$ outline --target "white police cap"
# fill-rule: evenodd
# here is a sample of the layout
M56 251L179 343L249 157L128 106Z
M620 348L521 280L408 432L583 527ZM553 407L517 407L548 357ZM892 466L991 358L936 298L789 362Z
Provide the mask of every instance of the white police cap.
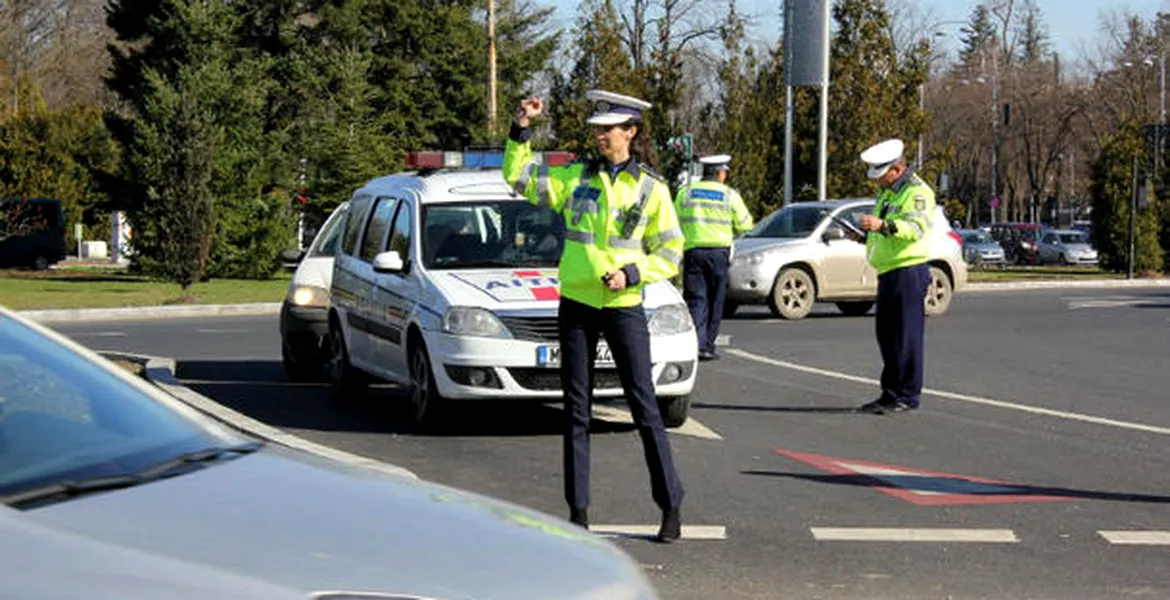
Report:
M902 157L904 149L904 141L897 139L888 139L870 147L861 153L861 160L869 165L867 176L871 179L879 179Z
M718 170L730 170L729 164L731 160L731 155L727 154L720 154L718 155L710 155L699 158L699 162L703 165L705 169Z
M643 111L652 107L651 103L633 97L602 90L588 90L586 94L586 99L594 103L593 114L585 121L590 125L615 125L622 124L632 121L641 121Z

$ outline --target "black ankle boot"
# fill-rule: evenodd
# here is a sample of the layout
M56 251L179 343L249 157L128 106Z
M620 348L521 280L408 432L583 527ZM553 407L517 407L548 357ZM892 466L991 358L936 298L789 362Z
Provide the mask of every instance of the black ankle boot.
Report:
M570 520L573 523L583 528L587 529L589 528L588 521L587 510L582 508L583 509L571 509Z
M681 538L681 521L680 512L678 508L664 510L661 526L656 539L661 543L669 543Z

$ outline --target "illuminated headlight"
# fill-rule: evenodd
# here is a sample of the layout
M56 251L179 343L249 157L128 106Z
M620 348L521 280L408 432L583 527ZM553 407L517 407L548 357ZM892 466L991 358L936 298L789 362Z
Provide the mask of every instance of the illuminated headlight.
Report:
M687 307L682 304L674 304L659 307L648 321L648 328L651 335L670 335L687 332L693 330L693 323Z
M443 320L443 332L455 335L477 337L506 338L511 337L510 332L494 314L487 310L474 307L451 307L446 313Z
M287 298L289 302L295 306L306 307L324 307L329 305L329 292L323 288L315 286L293 284L289 290Z

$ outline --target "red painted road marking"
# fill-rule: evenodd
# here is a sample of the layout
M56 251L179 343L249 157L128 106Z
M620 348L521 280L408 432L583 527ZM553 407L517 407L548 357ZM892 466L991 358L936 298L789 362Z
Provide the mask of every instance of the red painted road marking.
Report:
M1002 481L935 472L858 460L803 453L774 448L775 453L783 455L835 475L856 476L873 483L868 487L919 506L973 505L1072 500L1070 497L1045 495L1040 491Z

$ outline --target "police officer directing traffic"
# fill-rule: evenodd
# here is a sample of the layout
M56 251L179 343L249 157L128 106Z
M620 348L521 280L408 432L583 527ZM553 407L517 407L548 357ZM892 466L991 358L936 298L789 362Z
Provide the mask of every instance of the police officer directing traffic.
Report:
M697 331L699 360L712 360L717 358L715 345L722 319L732 244L735 238L751 229L753 221L740 195L726 183L731 156L726 154L699 158L704 169L703 180L681 187L675 198L675 207L685 239L683 270L684 296Z
M905 163L903 156L904 142L892 138L870 147L861 154L861 159L869 166L867 175L881 187L873 214L860 217L860 226L866 233L867 258L878 274L878 291L876 313L876 333L883 363L880 398L860 406L859 411L877 414L902 412L918 408L924 376L924 352L925 298L930 279L928 264L930 232L935 203L934 191Z
M555 167L536 163L529 142L529 120L543 113L540 98L523 99L506 143L503 171L507 183L535 204L549 207L563 216L566 232L559 270L561 300L558 311L561 375L567 421L564 436L564 490L573 523L588 528L590 449L589 430L598 339L603 334L611 351L642 444L649 473L653 498L663 513L657 540L668 543L681 536L680 507L684 493L655 394L650 353L650 336L642 303L644 286L676 276L683 249L683 239L666 184L630 153L641 126L643 112L652 105L636 98L594 89L585 95L595 110L588 119L601 158Z

